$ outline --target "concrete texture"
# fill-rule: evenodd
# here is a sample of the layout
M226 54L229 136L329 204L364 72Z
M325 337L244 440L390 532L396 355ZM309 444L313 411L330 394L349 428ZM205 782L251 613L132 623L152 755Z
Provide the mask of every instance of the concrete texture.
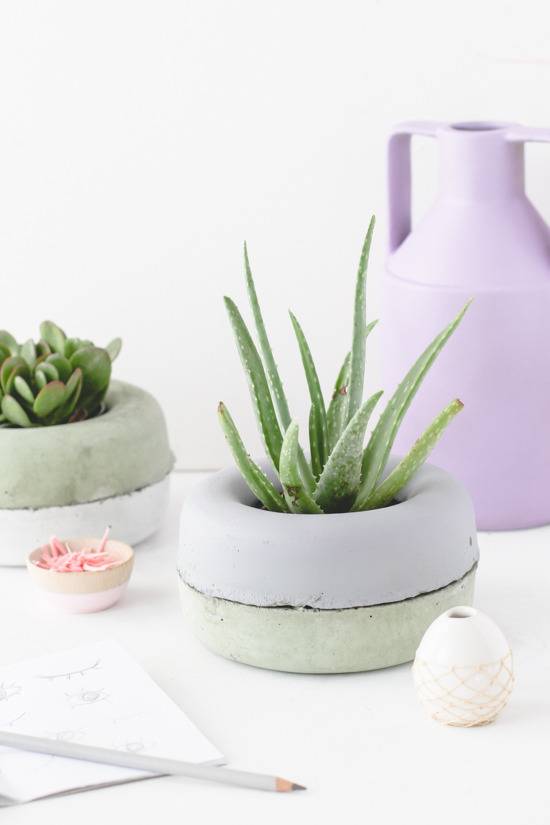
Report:
M169 446L164 415L158 403L150 394L139 388L119 381L113 381L106 399L107 412L88 421L43 428L0 430L0 509L45 508L87 503L127 494L161 481L172 469L173 457Z
M472 604L476 569L476 564L464 577L442 589L399 602L368 607L330 610L282 607L258 607L206 596L190 587L180 578L180 590L184 613L198 638L212 651L226 658L263 668L302 673L338 673L370 670L391 666L412 660L423 634L435 618L450 607Z

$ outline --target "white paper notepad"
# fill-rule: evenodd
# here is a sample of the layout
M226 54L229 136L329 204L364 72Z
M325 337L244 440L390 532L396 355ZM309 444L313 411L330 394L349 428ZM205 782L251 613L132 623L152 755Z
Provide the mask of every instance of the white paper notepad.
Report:
M9 666L0 666L0 728L28 735L73 741L100 747L138 752L199 763L222 764L224 760L220 753L182 711L117 642L105 641ZM109 785L152 776L144 772L70 759L36 754L0 747L0 805L7 805L79 789Z

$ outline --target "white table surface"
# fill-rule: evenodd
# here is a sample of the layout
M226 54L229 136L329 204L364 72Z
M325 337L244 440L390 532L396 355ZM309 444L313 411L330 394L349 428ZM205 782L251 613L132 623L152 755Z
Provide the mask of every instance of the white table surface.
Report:
M333 823L345 820L375 824L422 821L423 825L452 825L456 823L527 825L550 822L550 528L515 533L482 535L476 604L500 623L514 650L517 682L510 704L494 725L476 729L448 729L426 718L416 699L409 665L371 673L336 676L305 676L268 672L226 661L206 651L193 637L180 615L175 568L178 513L183 497L198 475L174 475L171 504L164 530L137 550L135 572L125 601L105 613L68 617L46 612L38 605L25 569L0 568L0 662L8 663L110 636L121 642L222 750L232 766L284 775L308 786L308 792L276 795L177 778L162 778L36 802L1 810L1 825L68 823L83 825L116 822L120 817L134 825L230 822L249 823Z

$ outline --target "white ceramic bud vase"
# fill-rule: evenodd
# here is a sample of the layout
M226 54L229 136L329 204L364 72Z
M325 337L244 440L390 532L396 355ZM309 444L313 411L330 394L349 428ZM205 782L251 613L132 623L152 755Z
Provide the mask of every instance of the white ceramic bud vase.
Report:
M488 616L472 607L455 607L446 611L433 622L424 635L418 648L413 667L413 674L419 696L432 718L447 725L467 727L482 725L493 721L507 703L514 684L512 654L508 642L499 628Z

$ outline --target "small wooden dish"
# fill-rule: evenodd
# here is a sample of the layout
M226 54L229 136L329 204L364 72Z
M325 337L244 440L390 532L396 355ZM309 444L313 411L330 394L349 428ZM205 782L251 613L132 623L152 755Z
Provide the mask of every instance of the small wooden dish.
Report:
M48 549L48 545L41 546L30 553L27 559L27 568L36 585L41 589L48 603L57 609L70 613L85 613L101 611L110 607L118 601L125 591L133 568L134 554L133 550L129 545L115 540L108 540L105 548L108 553L121 561L117 565L105 570L62 572L39 567L34 563L39 560L43 552ZM78 551L87 548L98 548L101 542L99 538L64 539L71 548Z

